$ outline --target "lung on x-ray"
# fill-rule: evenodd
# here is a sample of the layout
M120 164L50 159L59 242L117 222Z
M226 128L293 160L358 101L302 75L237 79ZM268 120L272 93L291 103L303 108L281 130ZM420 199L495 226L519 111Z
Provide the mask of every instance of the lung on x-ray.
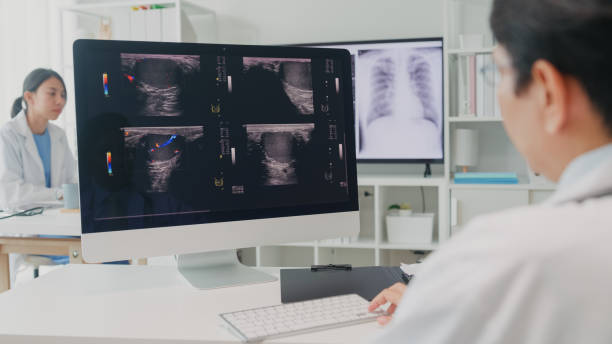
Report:
M385 158L389 159L400 158L422 159L443 158L441 138L442 132L442 47L416 47L409 48L361 50L357 51L356 74L356 91L359 140L358 153L360 158Z
M187 99L189 90L194 88L193 82L200 70L200 57L195 55L171 55L137 54L121 53L121 69L125 84L132 99L133 104L136 114L144 116L174 117L184 115L185 105L189 100Z

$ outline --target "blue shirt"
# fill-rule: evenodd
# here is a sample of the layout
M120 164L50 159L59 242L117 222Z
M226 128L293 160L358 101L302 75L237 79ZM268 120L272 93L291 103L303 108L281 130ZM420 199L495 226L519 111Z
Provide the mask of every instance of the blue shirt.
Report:
M576 182L590 172L598 167L602 164L612 160L612 143L595 149L581 155L574 159L565 169L562 174L558 185L559 189L564 188Z
M33 134L33 137L38 150L39 155L42 161L44 172L46 184L47 189L51 187L51 142L49 132L46 128L44 133L40 135Z

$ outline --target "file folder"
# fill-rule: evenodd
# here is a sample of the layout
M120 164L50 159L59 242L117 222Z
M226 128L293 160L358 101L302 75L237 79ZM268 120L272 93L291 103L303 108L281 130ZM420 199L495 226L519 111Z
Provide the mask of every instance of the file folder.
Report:
M410 276L404 274L399 267L387 267L375 266L373 267L355 267L350 270L327 270L311 271L311 269L282 269L280 274L281 288L281 302L285 303L302 301L319 298L347 294L352 293L356 293L366 299L371 300L384 289L398 282L408 283Z

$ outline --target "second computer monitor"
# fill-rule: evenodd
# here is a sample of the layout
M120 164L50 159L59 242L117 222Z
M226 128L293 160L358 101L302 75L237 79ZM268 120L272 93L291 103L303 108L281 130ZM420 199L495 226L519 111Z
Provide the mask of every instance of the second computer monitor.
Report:
M321 46L347 49L351 54L352 74L354 89L354 97L357 156L358 161L365 162L442 163L444 154L443 85L443 45L442 38L426 38L388 41L375 41L336 43L313 43L305 46Z

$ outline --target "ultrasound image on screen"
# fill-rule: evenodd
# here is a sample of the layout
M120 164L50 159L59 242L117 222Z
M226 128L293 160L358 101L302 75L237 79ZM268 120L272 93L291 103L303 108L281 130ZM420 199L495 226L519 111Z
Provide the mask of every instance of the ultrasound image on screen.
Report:
M121 69L125 84L129 89L128 93L133 95L133 99L136 114L143 116L177 117L184 114L187 94L194 87L193 82L200 70L200 57L196 55L167 55L145 54L135 54L121 53Z
M314 128L314 124L254 124L245 126L248 138L248 153L251 159L258 165L254 171L260 171L258 179L262 185L267 186L290 185L298 184L299 180L298 176L299 172L298 169L306 167L298 161L307 144L311 139L311 135Z
M84 233L178 226L356 210L357 205L354 151L352 131L353 124L350 110L349 57L336 51L325 52L294 48L278 48L279 55L269 57L277 50L264 47L251 48L130 42L105 42L100 49L82 49L79 65L80 113L78 120L81 197L83 216L92 220L83 226ZM322 105L329 105L326 111L321 110ZM100 42L87 42L97 46Z
M127 152L127 158L136 163L140 171L137 177L142 179L141 183L144 187L144 192L160 193L167 192L171 176L182 168L186 146L204 136L203 127L197 126L191 127L130 127L122 128L124 139L125 148Z
M252 57L243 57L244 73L264 70L273 73L282 83L282 87L285 93L291 102L296 108L300 114L306 115L310 115L314 113L312 76L312 68L310 59L274 58Z
M359 142L358 153L360 158L401 158L422 159L443 158L441 138L442 132L442 47L415 47L415 48L359 50L357 56L356 81Z

